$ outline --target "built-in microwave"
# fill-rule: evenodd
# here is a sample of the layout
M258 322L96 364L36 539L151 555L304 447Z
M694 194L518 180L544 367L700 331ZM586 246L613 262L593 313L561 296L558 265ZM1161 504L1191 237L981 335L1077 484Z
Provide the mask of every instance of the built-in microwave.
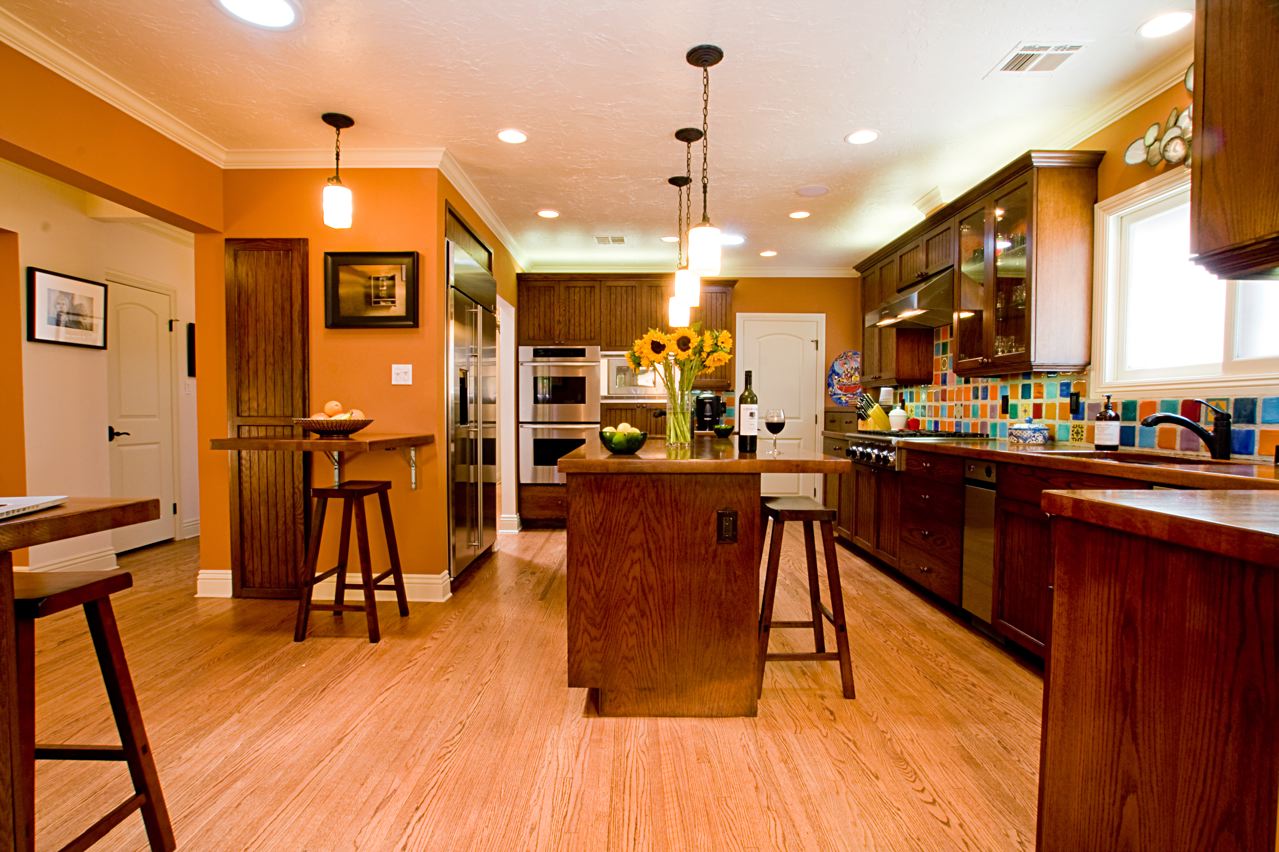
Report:
M524 423L579 423L600 422L600 355L598 346L580 347L543 347L521 346L519 350L519 422Z
M607 400L615 398L627 400L640 399L665 400L665 390L657 371L650 367L642 367L637 371L631 368L625 352L602 352L600 362L600 379L601 397Z

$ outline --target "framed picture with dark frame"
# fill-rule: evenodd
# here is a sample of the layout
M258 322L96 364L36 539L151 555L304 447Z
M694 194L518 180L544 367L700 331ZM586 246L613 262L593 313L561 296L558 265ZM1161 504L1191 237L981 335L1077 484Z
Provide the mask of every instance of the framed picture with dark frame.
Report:
M32 341L99 349L106 349L107 317L107 287L102 283L34 267L27 267L27 340Z
M326 252L325 257L325 327L330 328L415 328L419 326L418 303L418 252Z

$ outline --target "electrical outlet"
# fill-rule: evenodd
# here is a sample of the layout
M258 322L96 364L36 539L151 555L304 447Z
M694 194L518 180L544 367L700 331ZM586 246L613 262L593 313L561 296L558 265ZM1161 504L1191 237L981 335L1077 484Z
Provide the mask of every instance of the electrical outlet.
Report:
M412 385L412 364L391 364L391 385Z
M1071 392L1069 396L1069 408L1071 415L1079 413L1081 406L1080 396L1079 392Z
M716 520L717 536L717 543L732 543L738 541L738 515L736 511L728 509L717 510Z
M1000 400L1000 410L1002 415L1008 415L1009 411L1009 395L1001 395Z

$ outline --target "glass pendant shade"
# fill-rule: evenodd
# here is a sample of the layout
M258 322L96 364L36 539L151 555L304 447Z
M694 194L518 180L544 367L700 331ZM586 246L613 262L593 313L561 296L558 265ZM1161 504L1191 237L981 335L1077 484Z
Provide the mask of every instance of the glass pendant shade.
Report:
M670 328L675 329L684 327L689 325L691 321L691 306L679 299L679 296L673 296L668 299L668 324Z
M323 191L323 219L326 226L337 229L351 229L353 218L353 196L351 190L332 177Z
M700 306L700 277L686 268L680 268L675 272L674 287L675 298L692 308Z
M701 277L720 275L721 268L721 231L708 222L704 222L688 231L688 268L690 272Z

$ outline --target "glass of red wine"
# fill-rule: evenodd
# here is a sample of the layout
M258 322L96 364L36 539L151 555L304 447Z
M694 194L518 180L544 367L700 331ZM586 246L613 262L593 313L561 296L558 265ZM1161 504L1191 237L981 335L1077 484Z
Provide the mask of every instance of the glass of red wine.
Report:
M767 454L775 457L780 455L777 445L778 435L784 430L786 423L786 416L784 411L779 408L775 408L767 410L764 420L765 427L773 437L773 447Z

